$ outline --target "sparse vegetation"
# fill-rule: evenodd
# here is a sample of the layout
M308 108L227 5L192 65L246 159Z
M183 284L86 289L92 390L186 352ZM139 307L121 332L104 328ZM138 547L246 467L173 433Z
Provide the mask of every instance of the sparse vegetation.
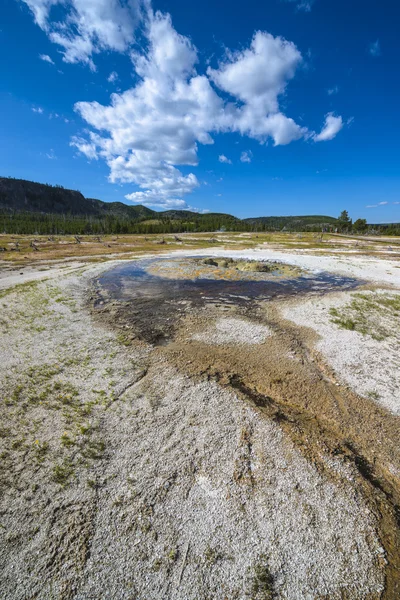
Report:
M366 394L366 396L372 400L376 401L379 400L380 396L380 394L375 390L369 390Z
M214 564L219 560L223 558L223 556L216 548L209 546L208 545L204 553L204 557L206 562L210 566Z
M203 451L197 442L209 419L215 419L217 436L232 427L213 407L199 388L193 399L189 398L189 383L182 393L184 411L179 405L180 387L176 395L170 377L156 364L148 379L132 390L125 400L110 406L113 385L116 399L142 363L135 344L127 351L132 342L129 332L120 334L119 340L108 332L99 334L92 320L90 334L85 330L86 322L80 314L69 321L73 293L47 282L25 288L26 292L4 298L5 320L15 328L20 362L10 360L13 369L1 389L6 390L1 408L1 483L17 498L21 489L21 521L32 520L30 510L48 503L37 519L40 523L40 539L29 547L29 537L18 534L31 552L42 552L40 559L49 562L58 553L64 562L97 548L99 536L104 540L113 533L99 531L99 527L110 525L122 550L131 552L133 569L140 569L134 583L150 571L151 579L169 584L169 578L185 587L193 580L193 570L201 572L209 597L213 596L220 582L233 581L237 591L226 585L225 596L269 600L277 595L278 577L274 580L268 562L276 568L277 563L270 555L258 557L259 547L230 543L237 523L232 518L226 535L224 530L230 514L222 524L218 514L209 547L197 543L194 526L186 551L181 536L164 510L176 509L180 528L185 527L186 517L195 518L202 528L202 503L198 504L193 514L191 489L199 490L202 461L208 468L207 457L197 462ZM288 247L297 241L292 234L279 234L242 237L233 233L228 239L249 247L268 239ZM252 509L255 488L242 487L240 494L248 500L240 505L238 536L247 534L243 526ZM161 399L170 388L177 398L172 401L183 428L179 431ZM304 233L300 243L318 250L330 241ZM105 242L86 238L72 247L90 253ZM245 270L274 270L277 266L271 263L241 261ZM236 483L230 480L228 494L220 498L229 512ZM276 387L293 380L289 374L273 380L273 372L264 379ZM228 401L227 406L239 427L242 419L241 408ZM235 268L235 261L217 258L211 265L222 269ZM255 471L265 489L275 494L274 480L264 479ZM189 476L180 478L180 472L186 473L186 454L193 448L196 452L187 467ZM209 451L219 455L218 438L210 438ZM45 318L47 333L36 336L32 327L39 327ZM171 426L172 435L164 440L164 422ZM277 534L274 541L285 548L285 536ZM42 311L37 324L31 322L34 311ZM154 373L160 376L160 388L153 387ZM321 520L316 519L306 524L309 528L320 526ZM199 236L198 245L209 244L209 237ZM57 322L57 310L66 314L65 321ZM222 472L233 473L228 458ZM379 308L397 315L392 305ZM261 433L268 431L260 417L259 425ZM55 572L54 561L44 573ZM236 437L232 445L232 456L236 456ZM319 569L326 558L317 556ZM7 470L15 478L9 486ZM176 471L177 485L169 485ZM244 565L241 571L236 567L243 558ZM70 579L74 586L77 578L73 572ZM166 236L166 244L178 242ZM248 521L249 530L254 522L253 516ZM112 522L107 517L107 510L112 512ZM17 315L14 326L12 319L14 311ZM275 552L272 543L267 552ZM157 242L152 238L149 249ZM239 272L238 277L251 277ZM260 460L255 450L254 461ZM54 248L57 242L47 241ZM301 503L307 492L302 491Z
M248 259L246 260L237 260L230 258L222 257L224 258L210 258L200 259L203 265L216 267L224 269L233 269L237 271L263 273L270 273L278 271L291 271L295 272L300 270L299 269L273 261L260 261Z
M400 295L396 295L380 293L355 293L350 303L341 309L331 308L330 313L333 323L337 324L340 328L358 332L364 335L369 335L374 339L382 341L386 338L397 334L399 322L398 321L400 314Z
M179 553L177 548L175 547L173 548L171 548L167 556L169 561L174 562L175 562L177 558Z
M74 469L73 465L70 461L66 461L61 464L56 464L53 468L53 480L60 485L65 486L70 478L74 474Z
M254 567L254 573L252 583L252 600L273 600L275 596L274 593L274 582L273 577L268 567L267 558L265 554L262 554Z

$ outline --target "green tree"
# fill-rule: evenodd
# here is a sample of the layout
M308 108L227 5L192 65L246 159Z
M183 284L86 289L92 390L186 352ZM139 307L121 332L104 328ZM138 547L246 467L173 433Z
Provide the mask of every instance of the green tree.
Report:
M366 219L357 219L354 223L353 225L353 229L357 232L364 232L366 231L368 227Z
M338 226L339 230L348 230L351 228L352 224L352 219L350 218L347 210L343 210L338 218Z

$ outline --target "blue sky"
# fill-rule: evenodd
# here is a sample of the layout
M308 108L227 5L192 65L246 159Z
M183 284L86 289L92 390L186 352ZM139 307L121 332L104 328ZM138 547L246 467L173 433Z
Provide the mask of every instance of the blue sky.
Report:
M192 2L177 0L66 0L2 0L0 28L1 62L0 95L0 174L62 185L103 200L144 204L158 210L175 207L227 212L240 216L307 214L337 214L346 207L353 218L365 217L370 222L400 221L399 120L400 77L399 4L393 0L248 0L245 4L232 0Z

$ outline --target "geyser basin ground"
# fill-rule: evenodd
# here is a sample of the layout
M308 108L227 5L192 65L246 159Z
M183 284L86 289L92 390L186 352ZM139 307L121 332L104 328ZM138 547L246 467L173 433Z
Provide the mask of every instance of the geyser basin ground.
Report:
M299 253L282 255L260 249L251 256L295 264L297 271L248 271L227 261L228 256L212 258L217 265L175 256L147 263L144 274L99 287L99 280L115 274L112 267L132 267L129 263L47 265L46 281L28 283L14 289L2 279L0 355L1 428L0 445L0 596L12 600L29 597L80 600L91 598L192 600L303 599L397 600L399 596L399 528L398 523L400 448L396 395L399 350L396 290L352 288L365 278L396 283L395 261L365 258L308 257ZM353 277L349 288L323 281L314 269ZM354 323L354 330L342 329L334 320Z
M204 308L212 304L228 306L247 306L248 310L257 302L288 298L306 294L323 294L337 289L344 290L352 289L364 283L356 279L327 273L313 274L283 263L240 260L234 261L228 258L209 259L203 258L156 259L141 260L119 265L105 272L98 280L96 306L103 306L106 301L113 301L114 310L121 302L120 309L124 310L127 318L139 337L153 344L165 343L170 337L177 326L179 318L195 307Z

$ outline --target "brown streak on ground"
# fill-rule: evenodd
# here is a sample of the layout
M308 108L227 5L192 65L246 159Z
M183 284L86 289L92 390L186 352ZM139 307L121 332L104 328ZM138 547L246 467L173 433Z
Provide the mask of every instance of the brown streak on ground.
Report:
M329 477L333 476L323 459L324 455L339 456L357 466L359 488L379 521L381 542L387 553L386 588L383 598L387 600L399 599L400 593L400 493L398 480L389 472L386 465L391 462L396 468L400 467L400 449L399 419L372 401L362 398L337 382L335 375L312 348L317 337L312 330L301 328L281 319L276 305L271 303L258 308L252 316L275 331L263 344L245 347L209 345L190 339L190 334L205 328L213 318L222 315L216 308L214 316L207 311L207 318L191 315L182 323L181 332L171 344L157 350L175 366L192 377L206 377L217 380L221 385L232 387L267 417L276 420L306 457Z

